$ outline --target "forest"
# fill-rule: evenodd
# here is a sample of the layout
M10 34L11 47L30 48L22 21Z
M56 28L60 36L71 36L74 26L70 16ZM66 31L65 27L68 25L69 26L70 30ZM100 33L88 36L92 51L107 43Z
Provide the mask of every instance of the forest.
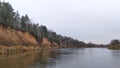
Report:
M27 14L23 16L20 15L18 11L15 11L11 4L8 2L0 2L0 24L4 26L5 27L7 27L17 30L17 31L28 32L33 35L39 44L41 44L41 43L43 39L43 38L47 38L51 43L55 43L54 42L58 44L60 48L61 47L79 47L77 48L82 47L101 47L101 46L103 47L104 45L99 45L91 43L86 43L82 41L80 41L76 39L70 38L72 37L63 36L59 34L58 34L55 32L48 29L47 28L46 26L38 24L37 22L37 24L31 21L28 15Z

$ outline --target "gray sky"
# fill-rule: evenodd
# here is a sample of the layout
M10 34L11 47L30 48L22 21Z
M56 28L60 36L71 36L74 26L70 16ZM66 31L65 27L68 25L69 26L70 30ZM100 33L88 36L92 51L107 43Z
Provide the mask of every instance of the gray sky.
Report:
M113 39L120 39L120 0L4 0L11 3L15 10L18 10L21 15L28 14L28 15L34 22L38 22L41 25L45 25L50 29L60 34L67 36L73 37L73 38L81 40L87 42L92 41L90 42L99 43L104 43L104 44L108 43Z

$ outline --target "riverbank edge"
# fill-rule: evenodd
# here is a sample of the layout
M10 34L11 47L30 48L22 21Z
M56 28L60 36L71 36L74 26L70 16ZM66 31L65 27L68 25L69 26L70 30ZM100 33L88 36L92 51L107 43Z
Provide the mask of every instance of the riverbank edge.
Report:
M58 49L60 47L44 47L44 48L37 45L36 46L30 45L32 46L28 45L30 46L20 45L8 46L0 45L0 55L8 55L15 54L19 54L27 52L33 52L37 51L37 52L42 50L45 49Z
M8 46L0 45L0 55L3 54L13 54L22 53L30 51L39 51L40 49L40 47L38 46L25 46L21 45L13 46Z
M113 50L120 50L120 44L113 44L115 45L110 45L109 44L108 49Z
M41 48L41 47L37 45L35 46L32 45L30 46L18 45L14 46L16 45L12 46L8 46L0 45L0 55L8 55L15 54L19 54L27 52L35 51L39 51L43 49L56 49L60 48L58 49L63 48L78 48L76 47L49 47ZM108 47L90 47L92 48L106 48ZM91 48L89 47L85 47L86 48ZM83 47L81 47L81 48L85 48Z

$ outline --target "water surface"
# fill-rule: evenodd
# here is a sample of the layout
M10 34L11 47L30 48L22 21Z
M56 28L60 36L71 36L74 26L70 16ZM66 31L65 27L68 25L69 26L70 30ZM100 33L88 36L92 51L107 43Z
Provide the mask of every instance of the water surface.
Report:
M40 51L40 52L27 53L19 55L15 54L17 55L4 56L0 56L0 68L120 68L120 51L116 50L109 50L105 48L85 48L79 49L70 48L66 49L45 49Z

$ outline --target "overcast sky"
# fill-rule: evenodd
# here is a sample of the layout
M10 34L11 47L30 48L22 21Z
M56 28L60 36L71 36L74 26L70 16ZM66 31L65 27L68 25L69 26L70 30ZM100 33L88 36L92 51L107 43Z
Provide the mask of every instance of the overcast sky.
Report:
M104 44L108 43L113 39L120 39L120 0L4 0L11 3L15 10L18 10L21 15L28 14L28 15L33 21L38 23L41 25L46 25L48 28L49 29L54 31L58 33L63 35L72 37L76 39L78 39L82 41L88 42L90 41L96 43L100 43Z

